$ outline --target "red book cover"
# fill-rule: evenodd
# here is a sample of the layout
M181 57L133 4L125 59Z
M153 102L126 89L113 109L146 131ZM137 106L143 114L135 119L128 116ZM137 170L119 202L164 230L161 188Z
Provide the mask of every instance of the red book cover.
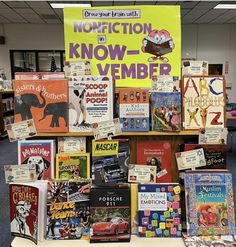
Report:
M137 164L140 164L153 165L157 166L157 175L156 182L161 183L163 183L172 182L171 173L171 146L170 142L160 141L151 141L147 142L138 142L137 145Z
M67 80L59 80L15 80L14 86L15 98L15 122L17 122L33 118L36 126L37 132L68 132L68 84Z
M206 164L208 164L204 167L200 167L199 169L226 169L226 165L227 149L227 145L215 144L185 144L184 147L184 151L187 151L196 149L203 148L206 161Z
M39 189L28 185L14 184L10 184L10 212L11 230L12 236L20 237L28 239L32 241L36 244L38 239L37 233L38 223L38 211Z

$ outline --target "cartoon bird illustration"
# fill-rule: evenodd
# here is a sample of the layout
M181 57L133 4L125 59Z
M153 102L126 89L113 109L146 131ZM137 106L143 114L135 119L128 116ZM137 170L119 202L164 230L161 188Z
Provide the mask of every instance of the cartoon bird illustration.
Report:
M165 62L169 62L168 58L162 56L171 52L175 47L173 40L168 31L164 29L160 30L153 30L143 39L142 44L142 49L141 47L142 52L147 53L154 55L153 57L148 58L148 62L153 62L159 59L160 61Z

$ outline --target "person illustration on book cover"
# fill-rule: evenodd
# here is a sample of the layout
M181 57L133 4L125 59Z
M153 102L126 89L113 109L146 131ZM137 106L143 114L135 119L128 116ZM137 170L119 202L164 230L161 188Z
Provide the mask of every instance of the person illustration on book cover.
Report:
M151 157L150 161L149 159L148 161L148 165L155 166L157 167L157 172L156 170L157 173L161 171L162 171L161 162L158 158L155 157Z
M163 57L163 55L167 54L171 52L172 52L175 47L173 40L168 31L164 29L158 30L154 29L143 39L142 44L142 49L141 47L142 52L147 53L153 55L152 57L148 58L148 62L153 62L157 60L159 60L163 62L167 62L170 60L166 57Z
M147 127L147 120L148 119L144 118L142 120L142 125L145 130Z
M210 105L206 107L201 107L200 105L200 114L202 121L202 125L204 129L206 127L207 119L208 111L207 110L211 105L210 103Z
M179 121L179 116L178 109L176 105L173 105L172 108L172 112L171 125L173 130L174 130L178 129Z
M31 205L29 201L18 201L18 203L16 205L16 214L15 218L11 221L11 232L23 234L27 235L32 236L30 229L26 221L26 218L30 215L30 211Z
M196 118L196 114L198 113L199 108L196 108L195 111L190 111L190 109L187 109L187 110L189 114L189 121L187 125L188 126L190 126L193 119L193 121L197 124L195 125L200 126Z

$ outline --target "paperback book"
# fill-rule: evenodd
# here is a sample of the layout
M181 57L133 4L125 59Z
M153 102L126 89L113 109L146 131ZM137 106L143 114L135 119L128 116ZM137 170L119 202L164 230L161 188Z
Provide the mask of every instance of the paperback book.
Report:
M171 172L171 146L170 142L158 141L138 141L137 144L136 148L137 152L137 164L156 166L156 182L159 183L167 183L172 181Z
M55 148L55 144L53 140L23 140L18 142L18 163L19 165L23 164L32 165L30 166L35 165L36 169L36 176L38 180L46 180L54 178L54 162Z
M139 184L138 187L138 232L140 237L181 237L182 233L181 217L180 196L180 188L179 184L175 183L171 183L167 184Z
M214 235L235 235L235 221L232 180L232 175L228 172L224 170L199 170L197 171L187 171L185 175L185 188L186 202L187 224L187 231L189 236Z
M122 89L119 89L119 100L120 98L119 107L119 111L120 121L123 126L122 131L149 131L149 94L148 90L146 90L138 88L133 88L131 89L126 88Z
M152 124L152 130L155 131L180 131L181 129L181 94L178 92L172 92L167 93L163 92L152 92L150 97Z
M89 153L85 153L83 154L56 154L56 178L59 179L71 179L86 178L90 178L90 155Z
M130 190L129 185L125 184L120 185L110 185L93 186L91 190L90 212L91 214L90 220L91 225L90 232L90 243L107 242L129 242L130 240L130 201Z
M98 76L70 76L69 79L69 128L70 132L92 132L91 125L93 123L98 123L98 122L111 120L113 119L114 95L114 83L112 77Z
M11 183L9 186L10 208L11 234L15 237L19 237L28 239L33 241L36 245L38 241L43 241L45 234L46 216L45 218L46 212L47 184L47 181L36 181L38 182L24 183Z
M92 177L93 181L97 184L108 183L123 183L128 181L128 171L130 154L129 143L128 139L116 139L112 140L102 140L98 141L92 140Z

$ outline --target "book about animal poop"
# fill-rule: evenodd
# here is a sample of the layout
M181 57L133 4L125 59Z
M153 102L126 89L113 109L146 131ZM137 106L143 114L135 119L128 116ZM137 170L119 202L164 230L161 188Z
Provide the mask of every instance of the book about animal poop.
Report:
M68 132L68 85L67 80L61 80L15 80L14 86L15 98L15 113L14 111L15 122L17 122L33 118L36 126L37 132Z

